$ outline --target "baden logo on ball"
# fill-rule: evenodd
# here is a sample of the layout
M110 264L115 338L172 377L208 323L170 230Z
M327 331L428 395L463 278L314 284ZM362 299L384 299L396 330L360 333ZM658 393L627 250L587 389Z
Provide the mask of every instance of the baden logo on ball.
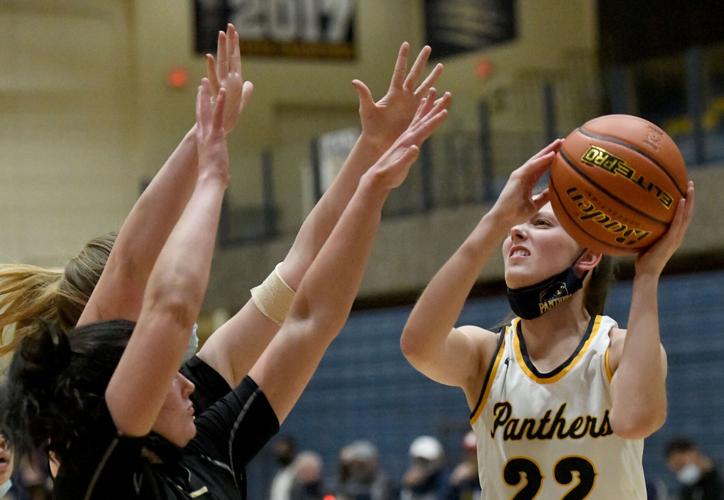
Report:
M606 115L589 121L569 134L552 164L549 184L553 209L565 230L582 245L594 251L615 255L636 253L647 248L666 232L674 215L676 202L686 194L687 174L682 155L672 139L656 125L641 118L628 115Z

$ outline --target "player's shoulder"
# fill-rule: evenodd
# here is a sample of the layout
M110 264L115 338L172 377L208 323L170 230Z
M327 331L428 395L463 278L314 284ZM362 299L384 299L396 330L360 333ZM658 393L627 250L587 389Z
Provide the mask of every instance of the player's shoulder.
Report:
M455 328L460 332L470 339L479 349L482 355L482 358L485 360L492 356L497 349L502 333L498 331L494 331L475 325L463 325Z
M483 342L491 342L489 341L497 342L499 338L500 332L498 331L494 331L475 325L463 325L456 327L456 329L472 339L476 339Z

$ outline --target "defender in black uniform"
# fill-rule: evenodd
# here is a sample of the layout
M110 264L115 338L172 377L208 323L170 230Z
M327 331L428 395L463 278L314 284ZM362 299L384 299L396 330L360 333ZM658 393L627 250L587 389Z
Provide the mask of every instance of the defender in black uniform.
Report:
M118 320L87 323L66 334L48 323L24 339L9 369L1 415L13 442L19 447L44 444L61 462L55 492L56 499L90 499L243 498L243 467L277 429L310 378L328 345L343 327L361 280L387 195L405 179L423 141L445 119L449 95L436 101L432 90L424 100L412 95L403 69L393 77L394 91L420 102L414 117L390 148L362 176L336 226L302 280L286 321L247 379L219 399L229 379L220 371L196 359L183 369L204 387L196 405L200 413L194 423L193 383L177 370L204 296L223 194L228 184L228 159L222 124L226 92L222 89L212 105L210 83L204 79L197 100L198 177L190 200L152 268L137 323ZM263 391L252 380L273 380L275 367L280 376ZM98 300L91 309L98 316L109 304ZM291 372L285 369L302 351L304 355Z

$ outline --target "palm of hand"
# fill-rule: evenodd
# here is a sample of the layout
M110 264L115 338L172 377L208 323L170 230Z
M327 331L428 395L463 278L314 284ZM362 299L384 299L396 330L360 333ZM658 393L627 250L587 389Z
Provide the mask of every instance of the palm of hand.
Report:
M224 131L227 133L235 127L239 120L242 108L243 80L239 73L231 73L220 81L220 86L226 90L226 104L224 110L223 123Z
M371 139L383 147L388 147L406 129L419 105L421 97L412 92L401 89L390 89L385 96L368 108L360 110L360 116L363 132Z
M447 110L451 96L447 92L440 100L434 101L432 95L422 101L416 109L416 113L397 140L371 169L371 173L378 179L382 185L389 189L393 189L399 186L406 178L412 164L418 156L420 146L444 120L447 115Z
M407 69L407 61L409 49L409 45L406 41L400 48L393 73L387 93L379 100L375 102L369 89L364 83L358 80L352 81L360 97L360 116L363 133L371 142L381 148L388 148L408 128L422 100L431 90L432 86L439 77L442 71L442 65L438 64L418 86L418 81L425 69L431 50L427 45L421 50L409 71Z

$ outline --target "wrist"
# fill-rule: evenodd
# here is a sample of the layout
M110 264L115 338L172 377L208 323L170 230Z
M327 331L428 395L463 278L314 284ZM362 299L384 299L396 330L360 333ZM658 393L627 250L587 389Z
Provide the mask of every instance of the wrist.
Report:
M227 188L230 183L230 177L228 173L220 171L217 169L206 169L199 172L197 184L214 187L218 187L224 190Z
M642 270L638 268L635 268L634 284L645 286L653 286L655 289L658 285L660 276L660 272L653 271L649 270Z
M357 191L358 195L367 199L373 203L378 202L383 205L392 190L392 188L386 184L382 175L376 172L369 171L360 178L360 180Z
M499 208L493 206L483 217L481 220L480 225L484 225L489 227L491 231L504 237L510 230L514 223L510 218L506 216L505 212Z
M363 130L358 140L358 145L367 149L372 153L376 154L379 157L391 146L395 139L389 140L383 137L375 136Z

